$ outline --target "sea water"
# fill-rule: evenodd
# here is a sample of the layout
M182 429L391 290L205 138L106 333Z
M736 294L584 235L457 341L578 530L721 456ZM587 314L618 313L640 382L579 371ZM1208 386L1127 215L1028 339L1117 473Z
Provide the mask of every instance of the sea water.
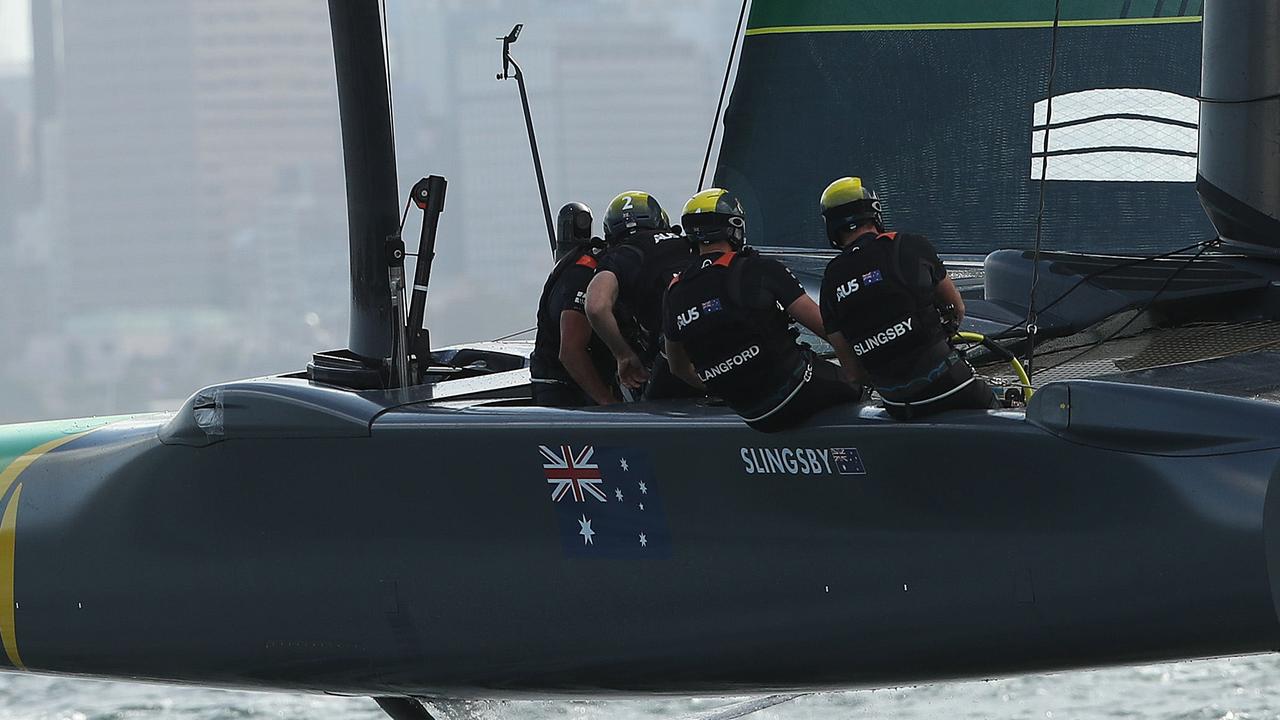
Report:
M1261 656L1098 670L873 691L834 693L806 696L750 715L755 720L834 720L846 718L942 719L953 720L1003 718L1030 720L1106 719L1249 720L1280 717L1280 655ZM177 718L189 720L241 720L251 718L277 718L293 720L379 720L384 717L372 700L296 694L254 693L0 673L0 720L143 720ZM539 720L556 718L630 720L704 718L729 699L661 699L650 700L550 702L489 702L439 707L441 720Z

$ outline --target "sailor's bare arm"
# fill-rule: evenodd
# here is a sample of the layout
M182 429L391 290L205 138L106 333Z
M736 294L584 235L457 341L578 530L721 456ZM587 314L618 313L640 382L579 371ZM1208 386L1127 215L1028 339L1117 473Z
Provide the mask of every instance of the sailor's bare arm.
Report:
M665 343L665 350L669 366L673 374L688 384L705 392L706 388L698 377L695 369L682 344L668 339Z
M808 295L802 295L791 303L785 310L792 317L819 337L826 339L826 335L819 307Z
M588 318L592 327L610 349L617 361L619 378L630 388L640 388L647 380L649 374L622 334L613 311L618 296L619 288L617 276L612 271L602 270L596 274L588 286L585 306Z
M583 313L572 310L564 310L560 316L560 343L559 360L570 376L589 397L599 405L608 405L616 401L605 382L600 376L587 350L592 336L592 329L587 318Z
M965 314L965 308L963 299L951 278L947 275L938 284L935 289L935 296L938 306L952 305L955 309L955 320L958 322L964 318Z
M867 384L868 377L865 369L857 358L850 345L841 333L835 332L830 334L827 338L835 351L840 362L842 374L847 382Z

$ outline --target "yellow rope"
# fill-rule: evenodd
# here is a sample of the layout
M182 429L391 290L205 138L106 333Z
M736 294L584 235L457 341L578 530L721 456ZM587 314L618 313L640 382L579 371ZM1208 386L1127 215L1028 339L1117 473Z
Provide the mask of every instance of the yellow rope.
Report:
M1009 363L1024 390L1025 399L1029 401L1035 391L1031 384L1030 379L1021 363L1017 357L1011 357ZM955 340L980 343L985 341L986 337L982 334L971 332L959 332L952 337Z

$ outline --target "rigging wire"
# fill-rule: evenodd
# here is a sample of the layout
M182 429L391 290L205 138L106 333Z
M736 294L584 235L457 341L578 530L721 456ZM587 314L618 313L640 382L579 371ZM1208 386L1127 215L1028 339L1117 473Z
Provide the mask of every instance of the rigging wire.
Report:
M1217 243L1216 238L1206 241L1198 241L1187 246L1155 255L1137 257L1118 264L1105 267L1082 276L1070 287L1037 311L1047 312L1084 284L1093 279L1106 275L1115 271L1179 255L1200 247L1207 247ZM1016 322L994 333L985 333L989 337L1002 340L1005 333L1023 326L1023 322Z
M1142 316L1168 288L1177 277L1185 270L1190 267L1209 249L1219 243L1217 239L1200 243L1200 249L1186 260L1172 273L1165 280L1147 302L1140 306L1128 320L1101 340L1091 344L1066 360L1054 364L1047 370L1063 366L1073 362L1093 351L1102 345L1114 339L1134 322L1137 318Z
M410 207L413 201L412 196L410 196L406 201L399 224L399 228L402 234Z
M1235 99L1226 99L1212 98L1201 96L1196 96L1196 100L1201 103L1218 104L1246 104L1269 101L1273 100L1280 99L1280 93L1249 98Z
M1042 145L1038 208L1033 256L1033 263L1026 321L1026 330L1029 341L1025 366L1029 376L1034 374L1034 360L1038 314L1035 307L1037 289L1039 278L1039 266L1042 238L1042 231L1047 174L1050 127L1052 116L1053 87L1056 70L1056 51L1060 18L1061 0L1055 0L1054 17L1051 33L1049 68L1046 86L1046 108L1045 127Z
M749 0L743 0L729 56L712 127L706 150L697 188L698 192L703 191L710 158L721 116L733 65L742 31L744 18L745 18Z
M493 339L489 342L496 342L506 340L537 330L537 326L534 326Z
M379 4L382 27L382 40L384 55L384 70L387 81L387 98L393 154L396 146L395 133L395 124L391 70L390 63L390 50L388 36L386 4L385 0L380 0ZM393 169L396 173L396 182L398 187L398 167ZM401 228L403 228L404 218L402 217ZM409 211L406 205L405 214Z

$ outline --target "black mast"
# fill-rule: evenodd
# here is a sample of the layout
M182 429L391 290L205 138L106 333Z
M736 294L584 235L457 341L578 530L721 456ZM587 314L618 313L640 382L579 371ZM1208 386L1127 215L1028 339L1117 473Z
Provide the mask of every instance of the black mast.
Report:
M398 194L389 92L378 0L329 0L345 168L350 251L351 286L350 351L367 360L380 362L392 354L392 318L385 246L388 238L399 235Z
M1280 6L1272 2L1225 3L1219 0L1204 2L1203 47L1197 186L1201 201L1218 232L1232 249L1258 255L1280 256L1280 127Z

